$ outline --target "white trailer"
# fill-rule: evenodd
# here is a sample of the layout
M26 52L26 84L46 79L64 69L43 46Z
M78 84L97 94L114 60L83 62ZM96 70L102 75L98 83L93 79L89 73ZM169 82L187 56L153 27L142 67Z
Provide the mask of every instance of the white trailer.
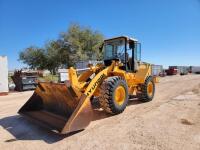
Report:
M163 74L163 66L161 65L156 65L152 64L152 76L159 76Z
M191 72L193 73L200 74L200 66L191 66Z
M59 77L59 82L61 82L62 83L67 81L68 79L69 81L68 70L69 69L58 69ZM78 74L79 74L89 69L90 68L84 68L82 69L76 69L77 73Z
M0 95L3 95L8 93L8 67L7 56L0 56Z

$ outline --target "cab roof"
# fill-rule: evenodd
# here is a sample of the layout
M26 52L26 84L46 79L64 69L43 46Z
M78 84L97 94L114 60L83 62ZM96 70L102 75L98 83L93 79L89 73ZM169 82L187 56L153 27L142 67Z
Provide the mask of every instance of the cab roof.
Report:
M126 36L122 35L122 36L115 37L103 40L106 41L104 42L113 40L117 39L124 38L128 41L132 41L137 42L139 41L137 39Z

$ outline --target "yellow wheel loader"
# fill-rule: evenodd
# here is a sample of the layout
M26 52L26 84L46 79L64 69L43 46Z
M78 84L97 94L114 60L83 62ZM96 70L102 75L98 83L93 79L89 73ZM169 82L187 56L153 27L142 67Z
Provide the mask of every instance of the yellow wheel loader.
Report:
M19 114L27 117L42 125L44 125L54 131L64 134L75 131L81 130L87 127L92 119L93 111L91 102L94 98L98 100L101 107L107 112L111 114L118 114L124 111L127 105L130 96L138 97L141 101L147 102L152 100L154 96L156 79L151 76L151 65L147 63L141 62L140 58L141 52L141 44L135 39L124 36L121 36L105 40L100 48L104 53L104 63L95 66L89 65L90 69L77 76L76 70L72 67L69 70L69 80L66 84L60 83L54 83L40 82L31 98L25 103L23 107L19 110Z

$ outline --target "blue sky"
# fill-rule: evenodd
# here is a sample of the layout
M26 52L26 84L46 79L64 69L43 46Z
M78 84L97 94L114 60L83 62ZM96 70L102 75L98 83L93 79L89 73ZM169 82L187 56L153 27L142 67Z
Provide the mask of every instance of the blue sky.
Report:
M30 45L43 46L49 39L56 39L61 31L66 31L70 23L79 23L84 26L90 26L92 29L100 31L107 38L120 35L126 35L137 38L142 44L142 59L145 61L156 64L163 64L164 66L173 65L200 65L199 57L200 55L200 0L0 0L0 55L7 55L9 60L9 69L21 68L23 65L17 60L19 52Z

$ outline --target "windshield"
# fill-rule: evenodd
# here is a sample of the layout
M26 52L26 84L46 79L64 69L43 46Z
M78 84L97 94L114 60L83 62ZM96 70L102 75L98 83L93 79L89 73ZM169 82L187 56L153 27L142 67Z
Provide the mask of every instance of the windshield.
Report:
M115 39L117 40L107 41L105 42L104 47L104 59L106 60L119 58L122 61L124 61L125 57L125 40L123 39Z

